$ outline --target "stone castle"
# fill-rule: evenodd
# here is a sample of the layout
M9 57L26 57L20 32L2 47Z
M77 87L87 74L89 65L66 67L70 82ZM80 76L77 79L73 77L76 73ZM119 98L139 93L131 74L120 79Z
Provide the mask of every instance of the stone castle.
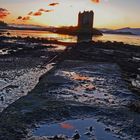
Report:
M78 26L79 30L91 31L93 28L94 13L93 11L85 11L82 13L80 12L78 16Z

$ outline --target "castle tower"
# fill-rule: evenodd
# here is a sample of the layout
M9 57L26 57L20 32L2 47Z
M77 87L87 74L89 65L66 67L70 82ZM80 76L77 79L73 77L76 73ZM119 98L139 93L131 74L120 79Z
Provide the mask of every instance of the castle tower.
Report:
M84 11L83 13L79 12L78 19L78 28L81 30L88 30L86 31L90 30L88 31L92 30L93 27L94 13L93 11Z

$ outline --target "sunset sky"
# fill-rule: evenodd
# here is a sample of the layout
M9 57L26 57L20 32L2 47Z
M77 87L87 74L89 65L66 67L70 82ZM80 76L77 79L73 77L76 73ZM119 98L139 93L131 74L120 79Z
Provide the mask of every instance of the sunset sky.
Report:
M80 11L89 10L93 10L95 14L94 25L94 27L99 28L112 28L133 27L140 27L140 0L0 0L0 20L2 20L8 23L23 24L31 24L45 26L62 26L77 25L77 20L78 12Z

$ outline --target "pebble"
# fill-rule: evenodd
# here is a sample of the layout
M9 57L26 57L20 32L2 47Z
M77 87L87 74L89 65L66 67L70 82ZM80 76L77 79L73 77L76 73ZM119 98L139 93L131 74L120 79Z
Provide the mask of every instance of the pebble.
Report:
M88 136L92 134L89 132L85 132L84 135L88 135Z
M80 134L76 131L74 135L73 134L73 139L75 140L79 140L80 138Z
M105 128L105 132L106 131L110 132L112 130L109 128Z

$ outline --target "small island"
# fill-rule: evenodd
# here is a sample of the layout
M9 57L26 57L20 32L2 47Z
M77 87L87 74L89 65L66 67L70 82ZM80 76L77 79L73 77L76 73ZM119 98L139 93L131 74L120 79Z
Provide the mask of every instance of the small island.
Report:
M75 26L66 27L62 27L56 28L52 31L54 32L62 34L75 35L85 35L83 36L90 35L103 35L100 31L94 28L93 27L94 16L94 12L92 11L84 11L83 13L79 12L78 19L78 25L74 27Z

